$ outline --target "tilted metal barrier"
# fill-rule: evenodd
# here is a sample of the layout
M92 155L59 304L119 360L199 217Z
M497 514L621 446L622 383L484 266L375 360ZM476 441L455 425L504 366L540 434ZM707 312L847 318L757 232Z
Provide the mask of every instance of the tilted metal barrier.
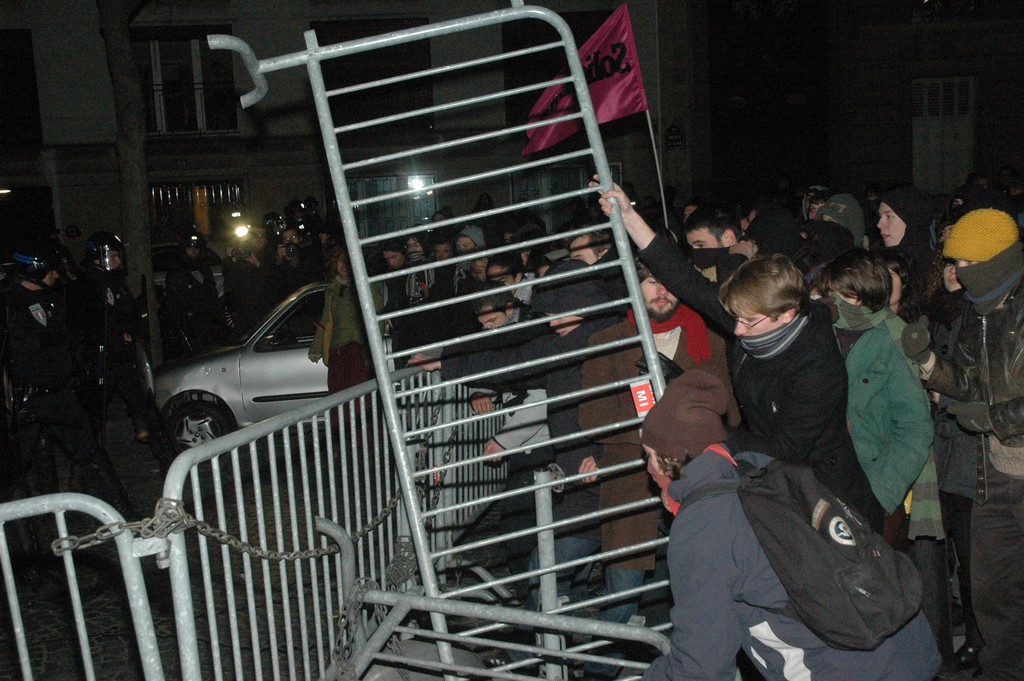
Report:
M320 46L315 30L304 33L306 50L261 60L239 36L209 36L211 48L235 50L255 85L241 100L244 107L256 105L268 90L267 73L304 66L308 76L370 346L375 373L385 377L388 365L421 353L434 354L514 331L507 328L416 342L388 352L383 343L381 326L426 319L440 325L492 290L464 293L382 313L373 308L372 288L411 275L442 277L452 267L466 268L483 258L526 250L548 250L572 237L609 229L616 252L590 267L543 278L543 284L568 284L586 277L620 280L626 293L614 300L563 312L567 315L610 315L631 306L638 328L613 341L444 380L437 385L455 387L486 385L546 366L565 366L631 347L640 347L650 369L636 370L612 382L549 396L540 403L559 408L577 405L594 396L629 390L632 383L645 380L656 397L661 395L664 384L627 237L617 209L609 220L532 238L517 244L493 245L439 262L414 263L399 271L371 274L368 257L387 240L427 235L433 229L453 229L492 219L594 197L600 188L587 186L533 198L516 197L511 203L421 225L400 219L403 204L418 194L446 191L472 192L476 188L570 163L593 168L600 187L609 188L612 180L574 38L563 20L548 9L532 6L515 7L334 45ZM542 608L570 612L624 598L639 598L639 593L630 592L559 606L552 576L559 567L579 567L598 561L655 549L664 539L554 566L551 553L542 552L540 569L447 588L444 568L473 550L500 544L513 537L501 535L464 544L436 544L430 530L453 513L484 506L512 495L536 495L539 515L551 502L549 491L557 484L581 484L586 476L565 470L566 479L490 495L472 495L425 508L417 500L417 489L430 480L485 461L483 452L462 461L444 461L431 470L414 467L412 453L423 436L484 418L477 416L410 427L400 414L402 403L417 400L433 387L401 387L386 381L380 386L384 420L392 449L407 454L396 457L396 471L409 514L410 533L426 598L473 598L486 590L540 578ZM378 49L444 37L442 65L356 84L331 82L330 69L333 60ZM348 99L381 97L382 89L422 81L434 85L435 104L358 121L344 118ZM586 142L565 152L524 160L512 149L523 132L569 120L581 124ZM504 123L504 102L515 97L535 98L552 85L574 93L578 108L548 120ZM395 167L435 170L440 177L423 185L354 200L347 189L350 175L394 172ZM490 39L469 43L469 34L510 22L524 22L531 31L552 36L548 42L513 52L482 53ZM530 85L505 89L501 77L487 78L488 73L516 67L516 61L544 51L564 57L564 74L542 74ZM569 520L542 523L521 533L537 537L542 547L557 530L659 505L655 497L621 507L609 508ZM642 416L618 415L602 426L559 435L548 443L559 447L639 426ZM369 235L360 229L360 214L368 209L389 210L398 218L386 234ZM433 119L431 140L395 129L394 125L424 116ZM601 480L643 467L639 447L636 460L597 472ZM442 612L433 612L430 619L435 633L446 634L450 626ZM474 57L460 61L458 43L465 35ZM359 158L368 137L380 140L378 147ZM442 661L452 663L451 650L439 643ZM506 450L508 457L525 456L527 447ZM515 291L521 283L498 287L497 291ZM452 165L451 150L460 151L459 164ZM548 322L539 318L524 324L540 327ZM486 417L511 413L508 407ZM665 587L663 582L645 588Z
M589 659L640 672L653 655L666 651L665 621L629 626L593 620L593 609L667 586L662 579L628 591L560 603L555 590L555 571L655 550L666 542L664 538L555 564L553 534L576 526L659 506L656 496L605 508L575 518L554 520L551 501L562 485L583 483L588 474L538 472L533 485L503 492L502 468L492 468L480 445L513 407L473 415L465 402L470 390L542 368L577 363L639 347L650 370L632 367L616 380L546 397L538 403L556 408L627 391L642 381L659 397L664 384L621 217L615 210L610 220L383 274L370 275L366 257L384 241L590 197L599 189L587 187L524 200L425 225L400 224L389 234L361 236L356 210L401 203L418 192L459 189L571 162L594 167L601 187L610 187L611 177L573 37L561 18L544 8L517 7L331 46L320 46L312 30L301 52L260 61L239 37L210 36L211 47L236 50L257 87L242 102L253 106L267 90L266 73L297 66L307 67L379 387L379 395L338 394L188 451L175 461L165 482L163 517L179 529L142 547L169 568L181 678L353 678L355 668L369 669L368 656L387 663L384 642L418 637L436 643L438 663L447 678L565 678L569 666ZM392 378L387 367L414 354L469 347L513 330L495 329L388 351L381 325L428 314L444 322L486 292L466 293L383 314L373 310L371 288L410 274L431 273L501 253L552 247L563 239L609 229L618 254L588 268L543 278L545 285L588 277L621 278L626 292L621 297L563 313L585 315L618 314L629 305L637 327L614 340L454 378L408 373ZM514 21L530 22L555 36L548 43L511 53L481 55L380 81L329 89L322 68L331 59L444 36L449 52L456 36ZM377 88L425 78L463 78L545 50L565 56L566 74L512 90L500 89L367 121L336 121L332 103L349 96L372 97ZM573 89L579 109L552 120L473 128L441 121L516 96L534 97L553 84ZM526 161L491 152L493 142L565 119L580 121L587 137L585 147ZM447 171L433 184L357 200L348 197L347 174L391 167L395 162ZM537 525L517 532L465 532L495 503L522 494L536 501ZM480 570L475 555L523 537L536 538L539 567L523 572ZM348 585L337 545L317 532L317 521L355 534L354 574L404 591ZM617 414L600 425L552 437L547 445L566 445L638 428L643 416ZM539 580L541 605L546 614L465 601L509 597L505 588ZM398 120L433 115L438 137L427 144L406 143L410 136L386 136L380 129ZM516 654L510 663L472 672L456 665L458 649L489 647ZM385 609L364 642L349 631L361 603ZM344 140L374 134L387 146L369 158L349 159ZM592 473L602 480L643 468L639 450L636 459ZM475 148L479 152L455 171L446 167L448 150ZM603 654L611 642L645 641L615 657ZM506 457L525 456L530 446L505 450ZM515 637L524 628L528 642Z

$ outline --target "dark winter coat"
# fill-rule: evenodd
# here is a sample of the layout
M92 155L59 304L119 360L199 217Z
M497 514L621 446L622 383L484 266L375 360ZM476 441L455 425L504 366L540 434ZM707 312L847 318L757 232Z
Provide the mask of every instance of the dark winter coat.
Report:
M661 506L649 510L610 517L601 526L602 550L607 551L656 539ZM643 355L642 348L635 344L587 360L583 365L583 387L595 387L634 377L639 373L636 363ZM580 406L580 426L586 430L633 418L636 414L631 391L626 387L585 402ZM600 480L600 508L605 509L655 496L649 475L644 467L632 472ZM639 428L600 435L594 440L602 447L595 460L601 468L643 458ZM732 396L727 364L725 343L720 336L709 332L712 357L701 363L700 368L713 374L720 379L730 392L729 409L730 425L738 425L738 409ZM594 346L636 336L637 332L630 321L624 320L618 324L591 335L590 345ZM654 569L654 553L627 556L616 567L643 570ZM686 336L682 332L673 360L685 371L698 368L687 352Z
M583 356L560 361L538 364L538 360L548 357L585 348L593 334L614 324L618 317L587 318L577 329L564 336L547 333L519 346L464 354L444 353L442 357L441 377L447 380L486 371L493 372L483 383L491 387L524 386L545 388L548 399L579 390L581 386L581 367ZM571 486L556 501L555 518L568 518L598 510L597 486L578 483ZM575 440L554 445L555 461L567 475L575 475L584 458L600 454L598 446L583 440ZM548 424L551 437L555 438L579 432L578 401L572 400L548 405ZM584 536L578 527L569 527L568 534ZM589 527L589 533L597 540L597 526ZM509 370L512 366L527 363L525 368Z
M16 281L10 287L7 299L7 326L10 341L10 365L11 379L16 387L39 386L50 388L62 387L69 384L72 374L72 366L63 286L59 285L34 291L25 288Z
M72 297L69 307L69 327L84 334L87 362L96 357L102 345L108 363L134 363L136 359L135 343L141 327L141 314L134 298L126 284L123 270L107 271L88 265L71 293Z
M971 306L967 306L950 361L939 361L927 383L928 388L959 401L983 401L991 405L989 412L993 433L1002 445L1015 448L1024 447L1024 362L1020 361L1024 351L1024 283L1023 277L1012 288L998 308L983 317Z
M831 315L825 306L814 302L808 323L789 348L771 359L758 359L747 354L738 342L732 346L729 359L733 387L743 420L743 429L729 433L728 444L733 451L759 451L777 459L811 466L820 481L864 515L873 525L880 526L883 512L858 461L847 426L847 378L845 366L833 334ZM735 322L719 301L717 285L707 280L689 265L664 237L659 236L640 254L655 276L683 302L702 314L711 326L732 331Z
M671 652L655 660L643 676L646 681L734 681L736 649L742 648L766 680L811 679L822 681L929 681L934 678L941 660L927 620L919 613L898 632L871 651L843 651L828 646L798 620L779 614L789 600L785 590L758 541L735 493L708 496L683 509L673 522L668 554L670 580L673 594ZM682 501L699 487L712 482L739 479L732 462L713 452L706 452L687 465L683 476L669 487L669 495ZM769 459L761 454L742 453L735 456L762 467Z

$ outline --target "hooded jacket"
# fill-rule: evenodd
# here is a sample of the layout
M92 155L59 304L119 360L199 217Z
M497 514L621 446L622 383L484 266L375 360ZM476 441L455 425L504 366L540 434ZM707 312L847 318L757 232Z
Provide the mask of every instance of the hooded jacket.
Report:
M645 681L734 681L736 649L742 648L767 680L864 681L932 681L941 661L930 627L921 612L890 638L871 651L845 651L828 646L798 620L776 613L789 601L786 592L754 534L735 492L704 497L683 509L673 522L668 553L669 572L673 595L671 651L651 664L644 676ZM672 483L668 493L680 501L707 483L739 479L732 462L708 450L685 466L682 478ZM735 456L761 467L771 459L762 454L747 452Z

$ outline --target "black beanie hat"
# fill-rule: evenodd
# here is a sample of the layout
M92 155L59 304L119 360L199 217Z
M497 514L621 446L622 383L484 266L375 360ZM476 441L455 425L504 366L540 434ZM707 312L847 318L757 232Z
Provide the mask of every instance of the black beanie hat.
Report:
M931 200L925 193L913 186L895 188L884 193L879 198L879 202L888 205L907 226L907 232L915 232L929 227L934 217Z
M534 312L544 315L556 315L609 301L608 293L599 285L599 279L593 275L587 275L575 278L544 282L549 276L588 269L584 261L567 259L553 264L538 282L531 303Z

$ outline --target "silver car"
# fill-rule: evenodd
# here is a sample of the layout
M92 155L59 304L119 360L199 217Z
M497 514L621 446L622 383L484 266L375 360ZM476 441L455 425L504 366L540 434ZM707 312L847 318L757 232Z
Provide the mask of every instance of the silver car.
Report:
M154 380L155 400L165 418L178 449L194 446L229 432L303 405L327 394L327 368L321 363L311 363L307 354L323 309L326 283L308 285L296 291L269 314L240 344L199 355L169 362L157 370Z

